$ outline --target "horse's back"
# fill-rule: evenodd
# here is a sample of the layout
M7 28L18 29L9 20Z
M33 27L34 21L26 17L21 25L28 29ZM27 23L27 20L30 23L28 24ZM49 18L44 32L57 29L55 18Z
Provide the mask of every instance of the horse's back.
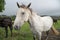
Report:
M6 25L10 26L8 25L12 25L12 19L9 17L5 18L4 17L4 21L6 24Z
M41 18L43 22L44 26L43 27L44 30L42 31L47 31L52 27L53 23L53 19L49 16L46 16Z
M10 17L1 17L0 20L0 26L2 27L12 25L12 21Z

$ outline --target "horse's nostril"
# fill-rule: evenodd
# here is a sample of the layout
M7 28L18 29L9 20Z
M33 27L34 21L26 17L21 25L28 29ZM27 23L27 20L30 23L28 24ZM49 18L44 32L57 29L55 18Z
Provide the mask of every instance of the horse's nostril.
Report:
M16 31L18 28L18 26L15 26Z

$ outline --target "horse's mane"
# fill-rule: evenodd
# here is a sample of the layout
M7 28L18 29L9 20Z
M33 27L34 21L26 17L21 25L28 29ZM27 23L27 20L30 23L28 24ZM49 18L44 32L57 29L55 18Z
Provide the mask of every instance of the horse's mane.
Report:
M32 9L30 7L29 9L31 12L32 14Z

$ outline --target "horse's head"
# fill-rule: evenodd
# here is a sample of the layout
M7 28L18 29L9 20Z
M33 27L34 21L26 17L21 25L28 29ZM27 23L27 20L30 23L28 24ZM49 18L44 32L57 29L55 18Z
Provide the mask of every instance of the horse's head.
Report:
M28 4L28 6L24 5L25 4L19 5L17 2L17 5L19 9L17 12L15 21L14 22L14 27L15 29L19 29L24 23L24 22L28 21L29 17L31 13L31 11L29 7L30 7L31 3Z

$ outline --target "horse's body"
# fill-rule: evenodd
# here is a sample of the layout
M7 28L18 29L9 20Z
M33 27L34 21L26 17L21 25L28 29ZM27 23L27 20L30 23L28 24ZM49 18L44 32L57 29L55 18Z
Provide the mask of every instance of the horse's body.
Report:
M14 23L14 27L15 29L19 29L24 23L24 22L28 21L29 25L30 23L30 28L33 34L34 40L35 40L36 36L38 39L39 40L41 40L41 36L43 31L45 31L45 32L49 30L51 29L53 25L53 21L51 17L49 16L42 17L38 15L29 8L29 6L32 4L30 4L27 6L23 5L19 6L18 2L17 4L19 8L18 12L17 13L16 18ZM54 29L53 31L55 32ZM48 33L49 32L47 32L47 33Z
M32 15L30 17L28 21L29 21L30 25L30 28L32 32L33 30L33 35L39 34L39 38L40 37L38 40L42 39L41 38L42 32L45 31L43 32L50 30L53 24L53 21L51 17L49 16L42 17L33 12L32 11Z
M42 17L36 14L37 13L32 13L31 18L30 16L29 21L32 27L33 26L34 26L36 30L43 31L47 31L52 27L53 23L53 21L51 17L49 16ZM48 21L48 22L47 23L47 21Z
M12 35L12 21L10 17L1 17L0 20L0 27L5 27L6 33L6 37L8 37L8 26L10 28L11 32L11 37Z

